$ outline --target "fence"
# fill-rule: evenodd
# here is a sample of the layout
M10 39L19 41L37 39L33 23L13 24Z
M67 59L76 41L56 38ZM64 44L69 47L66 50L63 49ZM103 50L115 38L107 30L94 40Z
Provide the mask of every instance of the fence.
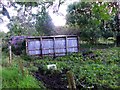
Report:
M77 36L73 35L72 36L68 35L70 36L66 35L68 36L64 35L60 35L56 36L50 36L34 37L30 37L26 38L26 53L29 55L33 55L42 56L40 57L45 56L52 56L54 57L59 56L63 56L68 54L69 53L78 52L79 50L79 45L78 41L79 41Z

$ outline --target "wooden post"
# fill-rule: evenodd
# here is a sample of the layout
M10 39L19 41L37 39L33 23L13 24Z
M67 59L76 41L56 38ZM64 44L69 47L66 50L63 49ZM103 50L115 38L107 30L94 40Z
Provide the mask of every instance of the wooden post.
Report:
M12 54L11 45L9 45L9 64L13 63L12 62Z
M77 42L78 48L78 52L80 52L80 46L79 41L80 39L78 35L77 38Z
M29 55L28 48L28 39L25 39L26 47L26 54Z
M42 47L42 37L40 37L40 50L41 56L43 59Z
M69 90L76 90L76 86L73 74L72 72L68 71L67 74L68 83L69 87Z
M68 55L68 44L67 39L68 39L66 35L65 40L65 45L66 51L66 55Z
M53 55L54 59L56 57L55 46L55 37L53 37L53 47L54 57Z

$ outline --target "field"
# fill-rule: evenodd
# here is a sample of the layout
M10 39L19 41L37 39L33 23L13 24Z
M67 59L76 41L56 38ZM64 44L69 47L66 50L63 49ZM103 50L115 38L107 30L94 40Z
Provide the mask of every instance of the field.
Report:
M68 78L66 74L68 71L72 73L74 78L76 87L78 90L85 89L93 89L97 90L106 89L115 89L115 90L120 88L120 48L118 47L112 47L115 45L110 45L109 47L105 45L105 46L100 44L95 47L95 46L88 45L90 46L83 44L85 45L79 45L81 46L80 51L79 53L70 54L66 56L53 58L49 57L45 57L41 59L33 57L25 56L26 55L17 56L13 55L13 59L11 64L7 62L9 61L8 54L4 52L3 51L2 58L2 70L3 74L2 79L2 87L5 88L34 88L49 89L53 90L57 88L61 88L64 90L68 90L69 87L68 82ZM51 65L49 64L55 64L57 68L58 69L47 69L47 65Z

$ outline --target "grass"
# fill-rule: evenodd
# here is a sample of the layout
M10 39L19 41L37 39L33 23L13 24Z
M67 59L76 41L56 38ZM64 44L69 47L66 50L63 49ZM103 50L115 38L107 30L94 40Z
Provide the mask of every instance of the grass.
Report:
M0 64L0 89L2 89L2 66Z
M2 65L1 67L2 59L2 52L1 54L2 46L2 41L0 37L0 90L2 87Z
M93 49L91 50L102 49L113 48L115 46L114 41L115 40L110 40L101 38L97 41L99 42L95 44L91 44L86 42L80 41L80 51L88 50Z
M2 68L2 77L1 75L2 79L2 88L38 88L42 90L45 89L44 85L40 82L35 79L31 74L30 76L29 70L28 72L27 68L24 67L24 73L25 71L24 76L21 72L21 70L19 66L18 61L22 59L19 57L14 57L14 59L12 61L12 65L11 65L6 61L8 61L8 57L7 56L3 54L2 61L3 61Z

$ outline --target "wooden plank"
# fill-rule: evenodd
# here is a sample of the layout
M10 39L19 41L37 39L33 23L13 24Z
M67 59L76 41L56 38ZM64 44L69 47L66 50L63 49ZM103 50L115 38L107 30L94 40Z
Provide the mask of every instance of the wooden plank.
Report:
M80 52L80 47L79 44L80 46L79 41L80 39L78 35L77 37L77 42L78 52Z
M40 49L41 55L39 56L43 57L42 50L42 37L40 37Z
M43 48L42 49L43 50L53 50L53 48L46 48L48 49ZM36 49L32 50L28 50L31 51L41 50L41 49ZM78 48L78 46L74 46L76 47L67 47L70 48ZM66 49L66 47L64 48L54 48L57 49ZM68 52L68 49L67 50Z
M28 39L25 39L26 43L26 51L27 55L29 55L28 46Z
M66 49L66 56L68 53L68 47L67 36L65 38L65 43L66 47L65 45Z
M56 57L55 46L55 37L53 37L53 47L54 57L53 55L54 59Z
M13 63L12 62L12 54L11 45L9 45L9 64Z
M51 38L51 39L55 37L56 38L67 37L65 36L70 37L78 37L75 35L56 35L55 36L31 36L26 38L31 39L36 39L34 38L38 39L37 38L39 39L41 37L44 39L45 38L49 38L47 39Z

